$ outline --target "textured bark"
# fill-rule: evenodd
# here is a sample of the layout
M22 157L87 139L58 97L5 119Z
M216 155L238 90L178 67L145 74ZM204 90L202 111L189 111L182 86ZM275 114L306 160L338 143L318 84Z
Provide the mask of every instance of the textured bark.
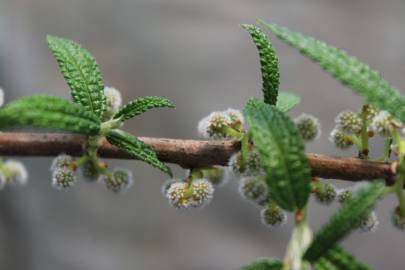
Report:
M241 143L234 141L209 141L174 139L160 138L140 137L139 139L152 146L157 153L159 159L165 162L177 164L185 168L195 168L213 165L226 165L231 155L239 150ZM5 156L53 156L63 153L78 156L82 154L86 146L86 137L79 135L64 134L20 133L0 133L0 155ZM317 177L355 181L366 180L385 179L388 184L392 184L396 169L396 163L388 163L368 161L361 160L357 158L338 157L316 154L308 154L307 157L312 170L312 175ZM99 156L107 158L131 159L131 157L123 151L103 140L99 149Z

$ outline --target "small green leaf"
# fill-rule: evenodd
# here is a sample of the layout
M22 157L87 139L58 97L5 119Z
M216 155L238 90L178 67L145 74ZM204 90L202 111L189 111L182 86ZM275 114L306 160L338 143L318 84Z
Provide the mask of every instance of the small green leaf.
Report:
M331 262L326 258L322 257L314 264L314 270L345 270L347 269L342 269L338 268Z
M266 35L261 29L253 25L243 24L242 27L249 32L258 50L260 58L261 69L262 77L262 88L264 96L264 102L274 106L277 102L277 100L279 85L279 79L280 75L279 72L278 59L275 51L270 41Z
M323 69L345 85L349 87L359 94L365 97L368 102L384 110L387 110L403 122L405 122L405 97L400 95L400 92L383 79L377 71L375 71L365 64L350 56L345 52L316 39L274 24L269 24L259 21L264 25L273 31L277 37L291 46L296 48L303 54L307 56L312 60L320 65Z
M365 264L356 260L353 256L342 248L338 246L332 248L323 256L325 257L320 257L326 259L331 263L336 266L337 269L354 270L371 270L371 268Z
M101 73L97 62L89 52L78 44L70 40L62 38L50 36L47 36L47 41L50 48L59 65L60 70L68 84L71 90L71 94L75 102L81 104L100 118L102 115L106 107L106 99L104 95L104 85Z
M124 121L141 114L145 112L150 109L157 108L166 107L173 108L176 106L169 100L164 98L153 96L149 96L151 97L146 97L137 99L132 101L123 107L118 113L114 115L114 119L116 119L121 118L123 122Z
M155 152L151 147L135 137L130 134L125 132L121 130L113 130L108 133L106 137L109 143L110 143L125 151L132 156L137 159L145 162L154 167L171 176L173 175L169 167L160 161L159 160Z
M328 222L316 235L312 243L304 255L304 259L305 259L312 263L322 256L337 244L353 230L358 227L361 221L368 216L373 209L378 199L380 199L384 192L385 185L382 183L373 183L364 188L360 189L351 200L344 204L341 208Z
M299 104L301 100L300 97L297 96L293 94L285 92L280 92L278 96L278 98L276 106L279 110L286 113L287 112L294 108L295 106Z
M253 141L261 156L262 164L266 173L266 180L273 198L279 206L289 211L293 211L297 209L302 209L307 203L310 193L311 186L310 185L311 178L309 165L304 150L304 144L298 131L295 125L288 116L281 112L275 107L253 99L251 99L245 108L244 112L252 134Z
M283 264L280 260L276 259L263 259L254 262L248 265L241 268L241 270L281 270L283 266Z
M23 127L30 127L46 129L51 129L91 135L95 135L99 134L100 128L100 122L97 117L93 113L89 112L82 106L57 97L47 96L32 96L28 97L25 97L10 103L0 109L0 128Z

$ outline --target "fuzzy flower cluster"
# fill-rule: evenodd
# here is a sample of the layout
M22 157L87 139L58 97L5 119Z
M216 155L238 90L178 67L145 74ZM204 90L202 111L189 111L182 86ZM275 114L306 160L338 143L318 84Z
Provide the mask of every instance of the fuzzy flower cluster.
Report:
M277 205L273 202L272 202L270 203L269 203L262 209L260 213L261 217L261 220L264 225L270 228L280 227L286 224L287 222L287 216L285 212Z
M235 133L239 133L243 131L244 119L242 113L238 110L232 109L230 108L224 111L213 112L201 120L198 125L198 133L202 138L219 139L231 138L235 136Z
M112 87L105 87L104 89L104 93L106 97L106 109L103 115L103 120L108 120L112 118L119 110L122 104L122 100L121 93L116 89Z
M240 193L243 198L256 204L261 205L265 204L268 201L269 197L269 191L266 183L265 182L264 177L258 176L251 176L247 177L244 177L240 179L239 190Z
M370 125L370 129L377 134L383 137L386 137L391 135L394 129L396 129L402 127L402 124L392 116L389 112L385 111L380 111L371 121Z
M112 171L104 171L101 173L95 162L88 160L81 164L80 164L83 177L86 181L93 182L97 181L104 182L108 190L110 190L115 193L123 192L133 185L133 179L132 172L125 169L117 168ZM61 154L54 159L50 169L52 173L52 186L58 190L69 190L77 181L76 170L78 165L71 155Z
M162 191L168 199L170 205L175 208L179 209L196 208L200 208L208 204L211 200L213 196L214 190L213 186L210 181L204 178L200 178L189 181L184 181L177 179L170 179L168 183L162 187Z
M297 128L300 133L303 140L306 141L312 141L320 137L321 132L320 125L318 119L311 115L303 113L301 115L294 119L295 124Z
M28 173L26 169L22 163L18 161L14 160L8 160L6 161L1 163L0 166L0 189L2 189L8 184L20 186L25 185L27 182L28 177Z
M320 203L321 204L329 205L336 199L337 195L336 187L333 185L334 184L317 182L313 191L316 201Z
M133 177L132 172L126 169L119 168L115 168L112 174L101 176L102 180L105 182L107 189L112 191L115 193L120 193L125 191L129 189L133 184Z
M71 156L64 154L60 154L62 155L57 156L53 161L50 169L52 173L52 185L55 189L60 190L68 190L76 183L77 179L74 172L73 165L74 160Z

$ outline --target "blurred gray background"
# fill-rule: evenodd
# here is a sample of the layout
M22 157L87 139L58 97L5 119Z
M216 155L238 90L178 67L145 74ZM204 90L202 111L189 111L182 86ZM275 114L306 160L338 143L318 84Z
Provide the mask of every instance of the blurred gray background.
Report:
M248 35L238 25L242 23L252 23L259 17L317 37L346 50L380 71L387 80L400 88L405 86L405 36L403 32L405 21L405 1L395 0L380 1L376 0L266 0L114 0L0 0L0 84L4 89L8 101L26 95L45 93L69 98L68 89L45 42L46 33L66 37L81 43L92 52L100 64L107 85L119 88L126 101L140 96L159 95L173 100L177 105L176 110L156 110L130 121L126 128L137 135L195 139L198 120L213 110L242 107L249 96L260 96L260 75L257 52ZM136 176L136 183L130 191L121 195L110 194L103 185L80 183L67 193L55 191L50 187L49 158L25 158L25 162L30 172L30 180L26 188L8 188L0 193L0 269L61 269L218 270L235 269L259 257L282 257L293 225L270 231L259 222L259 210L238 196L236 180L218 190L212 203L202 211L180 212L170 208L159 191L165 176L149 167L134 161L110 161L114 165L130 167ZM295 116L304 111L320 118L324 133L317 142L308 145L308 152L354 155L354 152L337 152L327 140L335 115L343 109L358 109L361 99L322 72L317 66L273 38L279 56L281 69L281 88L302 95L302 103L290 115ZM387 198L379 206L380 228L373 234L355 233L343 244L358 257L378 269L404 270L405 234L393 229L389 221L390 212L395 205L393 198ZM311 224L316 231L337 207L322 207L313 203L310 210ZM185 173L173 165L178 177ZM336 185L344 187L345 182L335 181ZM380 146L375 146L374 153L381 152Z

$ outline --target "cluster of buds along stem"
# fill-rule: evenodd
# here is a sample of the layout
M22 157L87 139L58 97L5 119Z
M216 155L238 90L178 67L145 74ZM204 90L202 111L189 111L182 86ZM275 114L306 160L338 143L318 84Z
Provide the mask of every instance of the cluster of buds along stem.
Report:
M300 133L303 140L307 142L312 141L320 137L321 133L320 125L318 119L311 115L303 113L301 115L294 119L295 124L297 128Z
M170 179L168 183L163 186L162 190L167 198L171 206L177 209L200 208L208 204L211 200L213 196L214 190L213 186L209 180L205 178L195 178L193 174L183 180L177 179Z
M238 139L241 137L244 131L244 119L242 113L239 111L231 108L224 111L213 112L199 121L198 128L198 133L202 138L219 139L233 138Z

